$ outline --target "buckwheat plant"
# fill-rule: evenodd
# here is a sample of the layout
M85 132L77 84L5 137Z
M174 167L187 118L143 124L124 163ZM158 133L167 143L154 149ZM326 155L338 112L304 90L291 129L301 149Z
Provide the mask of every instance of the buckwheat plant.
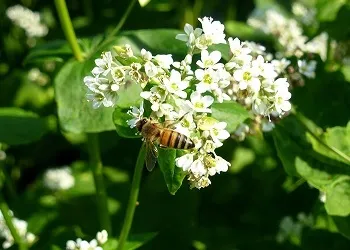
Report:
M292 17L286 17L282 12L272 8L267 10L263 13L255 13L247 20L248 24L257 29L262 30L265 34L272 35L277 41L277 50L276 59L271 62L279 69L278 73L290 78L290 81L295 82L296 85L303 85L304 81L303 78L315 78L315 72L317 64L310 54L318 54L323 61L325 61L327 56L327 46L329 38L328 34L324 32L314 38L310 41L308 41L308 37L304 35L305 33L303 26L309 27L312 24L317 27L316 12L315 8L309 8L298 2L294 2L292 6ZM292 66L291 61L284 59L287 57L297 57L297 64Z
M105 51L100 58L95 60L96 66L92 71L92 76L85 76L84 82L88 89L87 99L91 102L94 108L115 106L120 88L129 82L134 82L140 85L143 90L140 94L144 101L149 103L151 113L150 117L156 121L177 121L174 126L175 130L190 137L195 142L195 149L176 159L176 165L187 173L191 187L202 188L206 187L211 183L210 177L221 172L226 172L231 164L216 154L215 150L223 145L223 141L231 136L226 129L227 124L225 120L218 120L211 116L213 103L233 100L241 104L257 117L282 116L291 109L289 86L286 78L278 78L280 68L268 61L262 56L263 47L253 43L243 42L236 38L226 38L224 32L224 25L210 17L199 18L202 28L194 28L187 23L184 29L185 33L177 35L176 39L185 42L187 46L187 54L182 61L174 61L172 55L154 55L145 49L137 53L128 45L114 47L114 51ZM143 102L140 107L134 107L128 112L131 118L127 123L133 129L138 121L144 116ZM215 44L229 44L230 58L228 62L223 63L221 51L215 50Z
M103 245L107 242L108 238L108 234L106 230L102 230L102 231L97 233L96 236L97 237L89 242L84 240L83 240L80 238L79 238L75 241L71 240L67 241L66 246L66 250L103 250Z
M12 218L12 223L17 231L19 235L24 241L30 245L33 244L36 239L36 236L32 233L27 231L28 224L26 221L18 219L19 218L13 217L12 211L9 211L10 215ZM5 240L2 245L3 249L7 249L14 245L14 239L7 225L3 215L1 211L0 212L0 237L5 239Z

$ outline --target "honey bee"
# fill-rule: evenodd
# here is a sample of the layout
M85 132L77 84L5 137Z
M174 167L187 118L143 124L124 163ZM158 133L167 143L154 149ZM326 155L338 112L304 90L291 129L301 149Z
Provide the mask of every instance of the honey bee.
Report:
M167 127L163 127L160 123L158 123L146 118L143 118L136 123L136 127L143 137L146 144L146 167L150 172L154 168L158 155L157 145L161 146L159 147L178 149L190 149L195 147L194 142L187 136Z

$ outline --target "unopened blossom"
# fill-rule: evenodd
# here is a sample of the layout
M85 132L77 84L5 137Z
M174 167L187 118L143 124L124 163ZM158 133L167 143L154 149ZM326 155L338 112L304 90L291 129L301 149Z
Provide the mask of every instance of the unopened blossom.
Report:
M74 186L75 182L74 176L72 175L71 170L68 166L63 167L51 169L46 170L44 174L43 179L44 185L48 188L52 190L65 190L70 188Z
M97 232L96 237L97 238L90 240L92 241L87 241L80 238L76 239L75 241L71 240L68 240L66 243L66 250L103 250L103 244L107 242L108 238L108 234L106 230L102 230L101 232Z
M33 233L29 232L28 231L28 223L15 217L13 217L13 213L11 210L9 215L12 217L12 222L19 235L26 243L27 244L32 245L36 239L36 237ZM5 239L2 245L3 249L7 249L9 248L15 243L11 233L2 214L0 210L0 238L1 238Z

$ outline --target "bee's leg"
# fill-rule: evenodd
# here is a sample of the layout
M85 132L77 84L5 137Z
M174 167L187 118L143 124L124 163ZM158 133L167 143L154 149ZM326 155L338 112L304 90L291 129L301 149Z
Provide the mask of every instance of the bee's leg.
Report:
M175 121L167 120L169 121L164 121L164 123L163 123L165 128L170 128L177 124L177 123L181 122L181 120L190 112L188 112L186 113L178 119Z

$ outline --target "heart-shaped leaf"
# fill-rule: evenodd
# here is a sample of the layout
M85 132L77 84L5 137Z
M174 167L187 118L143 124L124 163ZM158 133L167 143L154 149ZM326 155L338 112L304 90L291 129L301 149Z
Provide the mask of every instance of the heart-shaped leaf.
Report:
M170 193L174 195L181 186L186 174L182 169L176 166L175 161L177 154L177 150L173 149L165 148L167 149L161 148L159 148L159 152L158 163L160 168L162 172L168 189Z

